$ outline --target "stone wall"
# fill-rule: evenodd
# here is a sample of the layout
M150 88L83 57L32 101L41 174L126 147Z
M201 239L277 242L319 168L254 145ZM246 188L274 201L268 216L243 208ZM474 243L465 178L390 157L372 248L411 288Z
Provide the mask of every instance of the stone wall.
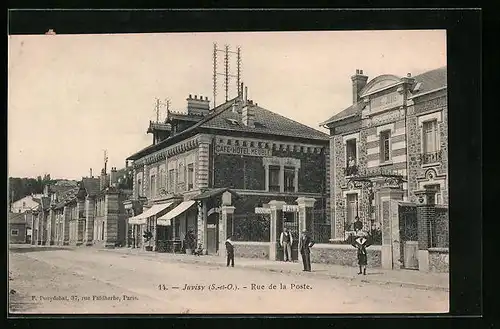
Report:
M435 210L435 247L440 248L449 248L449 215L448 208L442 207L437 206Z
M429 248L429 271L442 273L445 272L449 272L449 252L448 248Z
M315 244L313 248L311 248L311 263L320 263L347 266L358 266L357 261L357 250L350 245L319 244ZM381 246L371 246L367 248L368 258L368 267L377 268L381 267Z
M235 257L254 258L265 259L269 259L270 246L270 242L234 242L235 248Z
M412 191L419 190L423 184L432 184L436 183L441 185L441 200L444 205L448 204L448 184L447 180L448 168L448 134L447 111L447 100L446 91L428 95L416 101L415 105L409 107L408 112L407 124L408 130L408 139L409 179L410 201L415 202L415 196ZM440 114L440 118L438 122L439 143L441 152L441 162L427 165L422 163L421 152L422 154L422 128L419 124L419 117L424 115L433 114ZM429 170L432 170L432 178L428 176Z

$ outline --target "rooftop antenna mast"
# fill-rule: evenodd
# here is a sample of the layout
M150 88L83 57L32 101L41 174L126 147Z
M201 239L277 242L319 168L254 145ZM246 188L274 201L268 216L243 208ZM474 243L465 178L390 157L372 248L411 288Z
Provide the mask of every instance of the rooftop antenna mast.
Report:
M159 123L160 121L160 110L162 106L165 106L168 113L170 106L170 102L172 102L168 98L162 101L158 98L156 98L155 110L156 114L156 123Z
M236 78L237 92L239 96L242 92L240 87L241 75L241 48L238 46L236 51L231 51L229 45L225 45L224 49L219 49L216 43L214 43L213 54L213 87L214 109L217 105L216 99L217 93L217 76L220 75L224 77L225 102L227 102L229 98L229 86L231 78ZM224 52L224 72L218 72L217 67L217 58L218 52ZM232 54L236 54L237 57L236 62L236 74L230 74L230 60Z
M108 159L107 150L104 150L104 173L108 172L107 171L107 167Z

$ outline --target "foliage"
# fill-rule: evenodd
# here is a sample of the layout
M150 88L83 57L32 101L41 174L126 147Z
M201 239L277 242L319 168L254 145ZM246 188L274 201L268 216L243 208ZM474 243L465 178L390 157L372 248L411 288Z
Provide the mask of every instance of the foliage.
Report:
M381 245L382 243L382 232L380 228L375 228L371 230L368 235L370 239L374 245Z
M29 178L9 177L9 191L12 202L19 200L26 196L33 194L39 194L43 193L45 185L54 183L55 181L50 179L50 174L46 174L46 175L35 178Z
M266 242L270 241L270 224L269 219L264 216L258 216L254 214L248 214L246 215L238 215L234 217L234 239L238 241L247 241Z

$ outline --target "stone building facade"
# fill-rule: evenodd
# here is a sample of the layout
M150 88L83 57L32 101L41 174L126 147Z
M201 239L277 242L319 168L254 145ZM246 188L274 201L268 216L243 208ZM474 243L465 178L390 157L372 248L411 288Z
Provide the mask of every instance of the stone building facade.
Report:
M229 191L233 196L231 203L235 215L255 212L255 208L274 200L296 200L300 195L316 199L316 207L327 209L326 166L328 155L328 135L267 110L247 98L245 89L239 96L211 109L207 98L190 96L187 100L187 113L169 112L165 123L150 125L149 133L157 134L152 145L127 158L133 162L134 174L134 199L144 207L134 207L129 201L129 209L134 208L133 216L129 221L134 227L131 233L139 242L138 246L143 245L141 238L145 231L152 231L155 239L182 239L190 228L196 233L197 241L208 253L216 253L219 247L219 219L223 216L222 193ZM324 220L329 221L328 211Z
M403 78L392 75L382 75L369 80L360 69L351 78L353 89L353 104L321 124L330 130L330 177L329 184L331 204L334 215L334 223L331 234L333 240L341 241L345 239L346 233L352 231L352 224L357 215L362 221L366 231L380 227L384 211L388 211L384 203L385 197L375 192L384 187L396 189L401 192L401 200L415 202L414 191L432 187L437 191L436 203L444 205L448 204L447 158L447 125L446 66L413 77L409 74Z

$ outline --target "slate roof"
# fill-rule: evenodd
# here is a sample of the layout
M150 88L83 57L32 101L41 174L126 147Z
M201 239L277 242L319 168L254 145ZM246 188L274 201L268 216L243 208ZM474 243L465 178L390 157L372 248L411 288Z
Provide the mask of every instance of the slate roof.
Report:
M75 199L80 189L79 187L75 187L66 192L59 198L59 202L56 204L55 209L60 208L64 206L71 201Z
M98 178L93 178L85 177L81 179L83 180L81 185L89 196L93 196L97 195L100 191L100 179Z
M15 213L9 212L8 217L10 225L11 224L26 224L25 213Z
M139 158L185 138L199 128L219 129L229 131L250 132L280 136L294 137L308 139L328 141L329 137L328 135L320 131L255 105L253 106L255 122L255 127L248 127L243 124L241 112L232 112L233 104L238 100L237 96L212 110L209 114L199 120L192 126L168 138L157 144L149 146L139 151L127 158L127 160L135 160ZM231 122L237 122L237 125Z
M413 98L421 94L440 88L447 86L447 66L445 66L440 68L432 70L416 76L414 76L415 82L415 86L420 83L419 89L411 94Z
M415 80L414 86L416 86L420 83L418 91L412 92L412 97L443 87L447 86L447 67L445 66L421 74L413 77ZM327 120L319 125L321 126L353 116L360 115L362 111L366 105L363 101L359 101L359 102L350 106L342 111L331 117Z
M200 125L205 128L210 128L246 132L252 132L272 135L276 135L309 139L324 140L328 140L328 135L320 131L275 113L259 106L254 105L253 108L255 119L255 127L248 127L243 124L241 110L237 112L228 109L219 115ZM238 124L231 123L236 121Z

